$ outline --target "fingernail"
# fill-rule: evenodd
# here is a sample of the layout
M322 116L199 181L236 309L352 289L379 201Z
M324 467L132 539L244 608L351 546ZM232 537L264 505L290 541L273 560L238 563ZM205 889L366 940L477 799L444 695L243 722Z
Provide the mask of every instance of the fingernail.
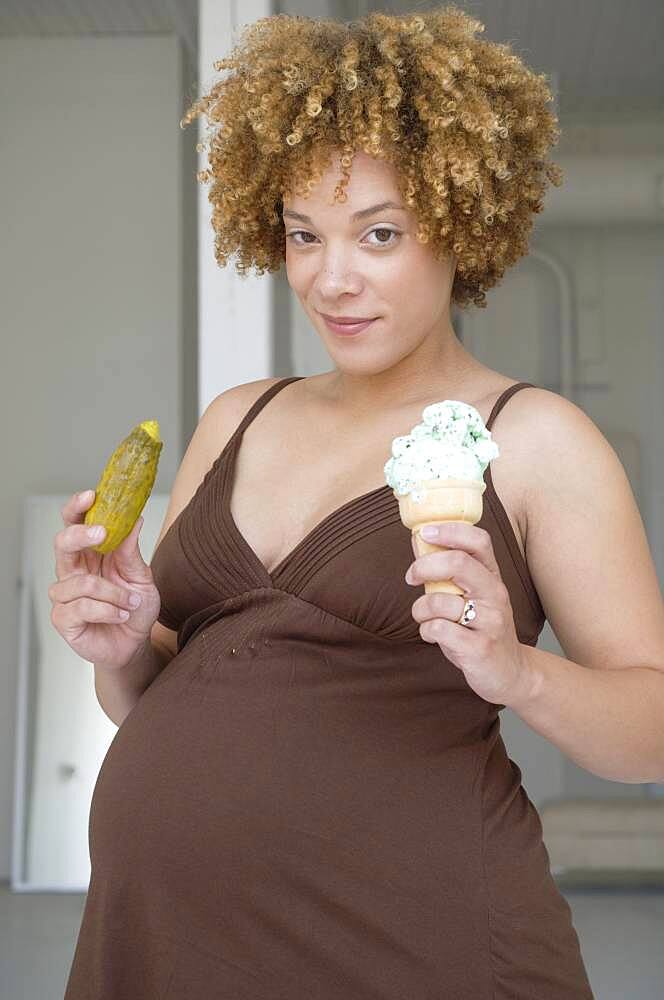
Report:
M83 502L91 498L93 494L93 490L88 490L78 494L78 500Z
M136 593L131 593L128 599L130 606L134 608L138 607L141 603L141 596Z
M101 526L89 527L87 533L89 538L94 539L101 539L105 529Z
M425 539L435 539L438 535L438 530L436 526L432 525L421 527L420 532L421 536Z

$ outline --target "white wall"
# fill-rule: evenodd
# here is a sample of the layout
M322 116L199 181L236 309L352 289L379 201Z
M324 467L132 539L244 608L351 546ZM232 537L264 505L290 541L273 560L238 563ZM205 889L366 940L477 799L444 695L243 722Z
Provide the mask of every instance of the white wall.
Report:
M0 518L0 632L5 638L0 669L0 879L9 877L15 726L18 600L17 571L20 564L22 498L29 493L65 493L96 486L101 470L117 443L140 420L158 418L164 443L155 492L169 492L183 451L182 386L183 319L188 298L183 295L182 142L181 50L174 36L117 36L0 39L0 220L0 293L2 330L0 376L0 453L3 459ZM93 685L92 665L81 660L80 667Z

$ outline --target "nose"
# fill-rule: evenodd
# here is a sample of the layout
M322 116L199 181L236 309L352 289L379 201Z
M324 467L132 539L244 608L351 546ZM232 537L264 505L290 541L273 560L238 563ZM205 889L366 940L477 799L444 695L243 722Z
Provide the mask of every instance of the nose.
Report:
M317 272L314 282L314 287L319 297L319 301L323 303L322 311L333 313L340 311L333 305L325 306L325 303L335 303L337 299L345 293L356 296L362 290L362 280L356 269L350 266L349 261L345 258L332 263L328 261L323 262Z

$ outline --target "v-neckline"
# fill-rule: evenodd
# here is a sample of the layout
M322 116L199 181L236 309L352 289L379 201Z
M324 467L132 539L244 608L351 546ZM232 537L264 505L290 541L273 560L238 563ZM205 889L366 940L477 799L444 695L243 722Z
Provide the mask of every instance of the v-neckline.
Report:
M232 514L231 503L235 475L236 457L247 426L268 401L290 382L301 380L305 376L290 376L276 383L257 399L231 437L217 460L228 459L223 476L221 504L222 514L226 519L239 547L267 586L273 589L277 587L277 580L289 564L323 531L338 518L367 501L377 500L383 495L393 495L396 521L400 519L397 500L390 485L385 484L367 491L344 502L316 523L296 544L272 570L268 570L240 530ZM496 414L500 411L503 401L519 388L532 383L517 382L503 391L495 401L485 425L490 430ZM490 469L487 478L487 493L495 495ZM503 507L498 497L498 505Z
M223 506L230 526L236 537L237 542L272 588L274 587L281 572L313 539L316 535L335 519L351 508L375 496L393 492L388 483L365 492L346 501L319 520L291 549L272 570L268 569L240 530L231 510L231 501L235 475L236 458L244 432L244 428L236 436L230 449L229 460L224 479L223 496Z

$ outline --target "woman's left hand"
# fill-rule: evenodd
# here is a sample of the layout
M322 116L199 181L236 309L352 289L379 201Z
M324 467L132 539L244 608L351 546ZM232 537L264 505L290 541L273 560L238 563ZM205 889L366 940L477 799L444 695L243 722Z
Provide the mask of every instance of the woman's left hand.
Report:
M495 557L491 537L487 531L465 522L455 521L437 525L437 537L426 541L446 548L417 557L414 537L410 537L416 557L406 575L406 582L418 585L428 581L453 579L465 592L466 596L443 593L424 594L413 601L412 617L420 623L420 636L427 642L436 642L445 656L463 672L470 687L481 697L490 702L509 706L511 701L519 700L529 689L531 681L530 671L517 636L510 599ZM475 602L476 616L468 625L458 624L467 596Z

